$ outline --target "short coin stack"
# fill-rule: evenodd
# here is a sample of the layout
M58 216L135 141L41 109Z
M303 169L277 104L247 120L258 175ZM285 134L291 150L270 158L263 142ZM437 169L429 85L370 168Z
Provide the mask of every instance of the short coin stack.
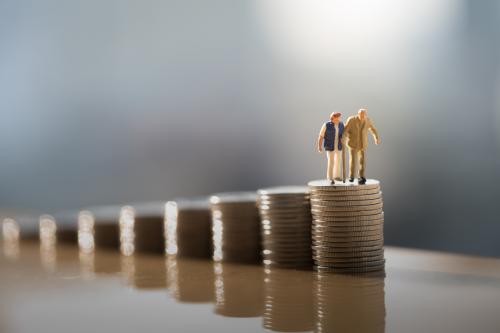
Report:
M327 180L312 181L308 183L311 193L311 208L313 219L312 237L313 259L318 271L328 271L342 273L362 273L383 270L385 264L383 243L384 245L383 228L384 220L382 195L379 182L370 178L364 185L360 185L356 182L337 183L333 185Z
M208 198L196 198L192 199L177 199L166 203L166 216L164 229L166 242L166 250L167 254L182 257L210 258L212 254L211 219L211 213L209 205Z
M262 243L264 264L277 267L312 267L311 237L311 210L309 196L309 191L307 187L291 186L284 187L276 187L258 190L258 204L261 221Z
M119 220L120 232L120 248L123 255L131 255L135 253L164 253L164 240L163 234L164 214L165 202L144 202L122 207Z
M233 192L213 195L210 199L212 214L212 221L214 250L213 259L216 261L224 261L252 263L258 263L261 259L261 250L260 221L256 201L257 197L255 192Z

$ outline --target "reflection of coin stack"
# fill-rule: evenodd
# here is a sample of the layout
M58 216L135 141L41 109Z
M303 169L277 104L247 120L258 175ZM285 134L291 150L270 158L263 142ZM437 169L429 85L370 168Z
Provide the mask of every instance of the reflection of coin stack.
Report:
M91 208L80 212L78 218L78 241L81 251L91 252L96 248L114 248L118 249L120 247L119 230L119 220L121 207L115 206L109 206L107 207L101 207Z
M315 285L315 308L317 317L316 326L316 332L385 332L385 318L386 314L385 305L384 279L383 274L377 273L380 276L371 276L359 275L353 276L328 274L320 271L316 276Z
M115 251L111 251L108 249L99 249L99 248L94 251L87 252L87 251L80 248L79 256L80 266L81 271L84 278L93 278L95 274L103 274L103 275L119 273L122 269L122 264L119 256Z
M383 223L382 196L380 189L379 182L375 180L368 180L364 186L356 183L343 183L332 185L327 180L311 181L309 185L311 192L311 209L313 217L313 228L312 232L313 246L313 257L316 267L320 271L329 271L341 273L360 273L383 270L384 266L384 250Z
M174 256L168 256L167 261L167 284L170 295L179 302L200 303L208 303L214 301L214 270L212 261L204 260L181 259Z
M220 315L230 317L257 317L262 315L264 306L263 275L263 270L261 266L247 265L242 265L227 263L215 263L214 267L215 275L215 291L216 301L215 312Z
M3 252L6 258L11 260L15 260L19 259L20 249L20 230L19 226L16 221L10 218L7 218L2 221L2 238Z
M265 328L270 330L282 332L301 332L313 330L314 324L313 299L313 277L309 271L295 271L291 275L289 271L275 268L266 268L265 275L265 307L263 319Z
M40 250L41 262L44 269L48 272L54 272L56 268L57 255L56 248L56 221L52 216L48 215L42 215L39 220L39 228Z
M166 205L166 216L164 230L165 230L166 248L167 254L182 257L210 258L212 251L211 213L207 197L198 199L178 199L174 201L169 201Z
M261 261L261 251L260 220L256 203L256 194L252 192L237 192L233 193L223 193L212 196L210 200L211 201L213 229L214 255L213 257L215 261L256 263Z
M309 192L307 187L277 187L258 190L258 203L261 220L261 224L263 255L264 263L267 265L283 267L307 267L312 265L311 240L311 216L309 196Z
M163 234L164 214L164 202L149 202L147 203L140 203L129 206L122 207L120 214L120 248L123 255L130 255L134 253L164 253L164 238Z
M127 283L137 289L161 289L166 288L166 265L164 257L139 254L133 254L135 255L121 257L121 271L127 278Z

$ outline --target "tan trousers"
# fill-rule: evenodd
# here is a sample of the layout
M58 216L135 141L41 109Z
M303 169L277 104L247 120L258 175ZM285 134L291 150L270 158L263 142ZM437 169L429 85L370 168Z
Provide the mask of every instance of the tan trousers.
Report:
M365 150L363 149L359 149L349 148L349 169L349 177L352 178L356 178L356 168L359 161L359 177L365 178Z
M336 150L334 151L326 151L327 159L328 159L327 174L327 179L330 180L341 177L340 172L340 164L342 156L341 151Z

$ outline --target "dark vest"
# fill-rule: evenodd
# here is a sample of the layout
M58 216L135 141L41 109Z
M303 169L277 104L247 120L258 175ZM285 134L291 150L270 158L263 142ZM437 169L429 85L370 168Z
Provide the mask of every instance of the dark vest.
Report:
M336 132L335 130L335 126L333 122L328 122L325 124L326 128L324 136L324 146L325 150L329 151L333 151L334 149L334 144ZM341 141L343 132L344 130L344 126L343 122L339 122L338 127L339 131L338 138L338 150L342 150L342 145Z

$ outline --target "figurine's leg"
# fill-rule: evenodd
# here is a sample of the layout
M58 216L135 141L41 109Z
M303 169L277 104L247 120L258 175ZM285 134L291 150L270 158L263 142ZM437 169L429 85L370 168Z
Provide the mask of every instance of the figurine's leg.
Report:
M327 172L327 179L329 180L333 180L334 161L333 151L326 151L327 159L328 159Z
M340 169L341 155L341 151L335 150L334 153L334 162L333 175L334 179L339 180L340 180L341 175L340 174Z
M349 178L351 179L355 178L355 174L357 161L358 158L357 149L351 148L349 148Z
M358 151L359 157L359 174L360 178L365 178L365 162L366 164L365 155L365 151L366 150L362 149Z

